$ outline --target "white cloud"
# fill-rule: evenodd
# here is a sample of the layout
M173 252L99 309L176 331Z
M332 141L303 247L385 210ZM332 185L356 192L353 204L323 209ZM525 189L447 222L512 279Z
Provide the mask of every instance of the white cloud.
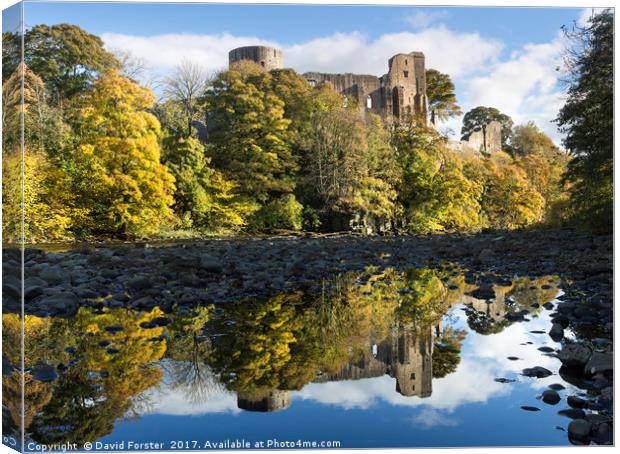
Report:
M105 33L101 36L107 49L118 49L126 51L144 60L151 69L159 73L168 72L183 60L192 60L199 63L209 70L214 71L228 67L228 51L234 48L246 45L276 45L278 44L250 36L234 36L228 33L212 35L182 34L169 34L149 36L142 36L111 33Z
M516 124L534 121L547 134L557 142L561 138L553 121L564 102L565 96L558 82L562 65L562 53L566 47L563 38L559 36L551 42L539 44L527 44L521 49L512 53L509 58L489 66L485 72L464 81L464 94L463 107L465 111L480 105L495 107L512 118Z
M404 22L417 29L420 28L426 28L435 23L439 20L446 17L449 13L443 9L438 11L427 12L425 11L419 11L412 14L408 15L403 18Z
M494 60L503 47L498 41L486 39L475 33L461 33L449 30L444 25L419 31L385 34L374 40L370 40L360 33L338 33L300 43L285 45L254 37L234 36L227 33L211 35L172 34L149 36L139 36L109 33L101 35L107 48L125 50L142 59L156 72L167 72L185 59L195 60L209 70L214 71L227 66L229 50L240 46L260 44L278 47L283 50L285 65L299 71L348 72L381 75L387 72L388 58L397 53L421 51L427 55L427 66L436 68L455 77L474 72L477 68Z
M457 419L448 416L447 414L431 408L424 408L413 418L413 422L416 428L430 428L439 426L448 427L458 426L459 422Z

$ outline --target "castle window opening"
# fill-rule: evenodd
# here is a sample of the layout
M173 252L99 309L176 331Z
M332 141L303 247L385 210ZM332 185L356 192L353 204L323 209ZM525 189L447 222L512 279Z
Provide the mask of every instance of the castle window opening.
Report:
M313 87L315 87L317 85L317 81L312 79L308 81L310 86Z
M404 77L407 78L408 78L409 71L408 73L408 71L404 71Z
M408 61L409 60L405 59L405 66L408 66Z
M262 67L265 67L265 63L266 62L262 61L260 63Z
M415 373L411 373L410 379L415 380L416 376L416 375Z
M372 99L370 95L366 97L366 106L368 109L372 109Z

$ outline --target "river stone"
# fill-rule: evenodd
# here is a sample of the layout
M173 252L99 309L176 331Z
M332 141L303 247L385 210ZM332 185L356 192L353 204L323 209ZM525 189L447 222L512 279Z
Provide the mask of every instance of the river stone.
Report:
M491 300L495 298L495 292L492 285L486 284L487 285L482 285L477 289L471 292L471 296L478 299L487 300Z
M50 365L46 364L37 364L33 370L32 375L33 379L38 381L45 382L51 382L56 380L58 376L55 368Z
M41 307L46 310L54 310L58 311L71 312L77 309L78 299L74 293L68 292L61 292L43 299L40 302Z
M607 407L611 407L613 404L613 388L614 387L610 386L602 389L600 394L598 398L598 401L602 406Z
M108 326L104 328L104 330L112 334L116 334L122 331L123 331L123 327L119 325L111 325L113 326Z
M552 372L545 368L540 366L535 366L537 367L523 369L522 373L524 376L540 378L544 378L548 376L552 375Z
M222 273L222 266L218 259L212 256L208 255L202 255L200 259L200 265L201 269L210 273Z
M55 285L60 283L63 281L65 273L61 267L57 265L53 266L50 266L43 269L40 274L40 277L44 280L49 284Z
M567 398L567 402L570 407L580 409L585 407L587 403L587 401L577 396L568 396Z
M549 388L556 391L564 390L565 388L565 386L561 384L557 383L555 383L550 385L549 384Z
M31 300L43 294L44 292L43 287L39 286L33 286L25 289L24 296L25 300Z
M570 322L568 317L560 314L561 315L554 316L552 319L552 323L556 323L560 325L565 329L569 326L569 322Z
M603 423L595 427L593 432L593 441L600 445L611 445L613 442L613 429L610 423Z
M2 290L3 296L7 296L13 301L20 301L21 299L21 291L19 287L10 283L4 282L2 285Z
M608 353L602 353L594 352L588 361L584 369L584 372L591 375L602 372L608 372L613 371L613 355Z
M150 287L151 283L150 279L146 276L135 276L127 281L126 284L127 288L134 290L141 290Z
M526 411L530 411L535 412L540 411L540 408L531 406L521 406L520 408Z
M583 441L587 440L590 435L592 427L591 423L583 419L574 419L568 426L568 432L569 436L578 440Z
M558 411L558 415L567 417L571 419L584 419L586 415L585 414L584 410L580 409L570 408L569 409L565 409Z
M558 323L553 323L552 327L549 332L549 336L555 341L559 341L563 338L564 334L564 330L562 326Z
M582 367L587 364L590 357L592 353L589 347L579 344L575 343L573 344L569 344L564 346L560 352L558 353L558 357L562 363L564 365L568 367Z
M547 390L542 393L542 401L546 403L551 405L555 405L560 402L561 399L558 393L554 390Z

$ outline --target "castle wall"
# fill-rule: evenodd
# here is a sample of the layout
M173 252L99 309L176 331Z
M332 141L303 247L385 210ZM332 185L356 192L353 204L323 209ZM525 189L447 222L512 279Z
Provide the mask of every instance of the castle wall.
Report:
M337 74L309 72L302 75L312 84L328 83L340 93L353 99L359 104L361 109L365 109L382 116L384 115L384 96L380 78L372 75L358 75L349 73L343 74ZM368 108L368 97L370 97L370 108Z
M427 114L426 79L424 55L420 52L413 52L408 54L397 54L388 61L388 73L380 77L370 75L344 74L335 74L311 72L305 73L304 76L311 84L328 83L345 96L350 96L356 100L362 110L366 110L381 116L385 119L401 119L413 114L426 120Z
M471 150L477 152L491 153L502 150L502 131L501 124L496 121L492 121L483 129L479 129L472 132L467 140L463 140L459 142L451 141L448 142L448 147L454 151L462 151Z
M487 152L500 151L502 148L502 137L501 124L496 121L492 121L486 126L485 131L485 136L486 148Z

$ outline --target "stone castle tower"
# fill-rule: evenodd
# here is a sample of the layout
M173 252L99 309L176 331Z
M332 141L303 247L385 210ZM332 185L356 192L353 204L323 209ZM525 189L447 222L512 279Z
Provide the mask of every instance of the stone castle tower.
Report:
M236 63L246 60L252 61L263 67L267 71L274 69L278 69L283 67L283 62L282 51L278 49L266 46L247 46L234 49L229 52L229 67L232 67Z
M420 118L427 124L427 104L425 58L422 52L412 52L408 54L397 54L388 60L388 72L380 77L371 75L341 74L310 72L303 74L310 84L328 83L345 96L353 99L359 104L361 109L372 112L387 120L396 120L403 119L410 115ZM234 49L229 52L229 67L244 60L254 62L262 66L267 71L284 67L281 50L265 46L247 46Z
M257 412L276 412L288 408L291 404L292 399L291 392L287 390L280 390L276 389L269 391L266 395L259 397L245 395L241 393L237 395L237 402L238 408L248 411Z

